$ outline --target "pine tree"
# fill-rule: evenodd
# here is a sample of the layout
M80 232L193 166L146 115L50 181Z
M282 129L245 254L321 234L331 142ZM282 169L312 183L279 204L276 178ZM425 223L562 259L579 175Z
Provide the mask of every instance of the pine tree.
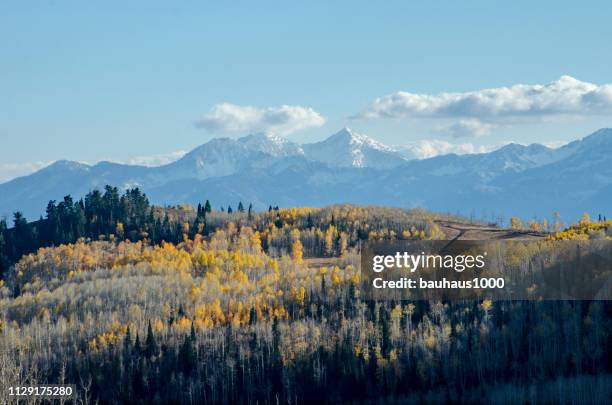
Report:
M137 332L135 341L134 346L134 353L136 356L140 356L142 352L142 350L141 346L138 332Z
M256 306L252 306L250 310L249 317L249 324L252 325L256 324L257 322L257 311L255 307Z
M14 215L13 235L14 239L13 247L14 251L13 258L16 259L20 258L25 253L32 251L33 245L32 236L32 232L31 228L28 224L26 219L20 211L16 211Z
M240 201L238 205L237 210L239 212L244 212L245 210L243 205L241 201Z
M154 336L151 324L151 321L149 321L148 325L146 341L145 346L145 355L148 357L152 357L157 355L158 354L158 350L156 342Z
M196 342L196 338L195 325L193 321L191 323L190 334L190 338L193 344L194 343Z
M312 217L310 213L308 213L307 217L306 228L308 228L309 229L314 227L314 223L312 219Z
M379 318L381 335L381 347L383 355L387 356L391 348L390 323L390 318L385 306L381 305L379 312Z
M124 338L124 355L127 356L131 351L131 344L132 346L131 338L131 334L129 324Z
M6 232L7 227L6 222L2 217L0 220L0 279L3 279L5 271L8 269L8 262L7 245L6 241L7 237Z
M178 357L179 367L182 372L186 375L190 375L195 367L196 363L196 357L191 336L186 336L183 343L180 348Z
M326 295L327 297L326 282L325 275L321 275L321 290L323 298L325 299Z

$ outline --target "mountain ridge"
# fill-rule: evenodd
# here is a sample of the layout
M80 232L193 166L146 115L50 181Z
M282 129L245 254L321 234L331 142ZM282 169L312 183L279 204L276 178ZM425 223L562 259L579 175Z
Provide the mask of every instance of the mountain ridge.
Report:
M140 187L151 197L152 202L162 204L195 203L207 198L219 205L236 204L238 199L251 202L260 209L270 205L323 205L336 202L391 205L409 207L421 206L428 209L465 213L478 211L528 217L549 215L558 208L572 219L591 207L612 207L612 129L603 128L581 139L555 149L538 144L525 145L509 144L488 153L458 155L451 154L418 160L404 159L396 150L366 136L345 128L320 142L301 145L270 134L254 134L235 139L216 138L192 150L176 161L162 166L150 167L103 162L92 165L66 160L60 160L32 174L0 184L0 216L9 216L13 211L20 210L30 219L42 214L49 199L59 200L67 193L78 199L94 188L102 189L107 183L121 188Z

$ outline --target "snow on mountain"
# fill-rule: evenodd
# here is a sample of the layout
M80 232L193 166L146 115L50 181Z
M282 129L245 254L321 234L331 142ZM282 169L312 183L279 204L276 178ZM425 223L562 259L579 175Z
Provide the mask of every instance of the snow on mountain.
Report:
M488 154L484 155L483 163L488 164L496 164L502 169L506 171L511 171L518 172L529 168L536 167L551 163L564 157L554 149L539 144L523 145L511 143Z
M380 169L386 169L400 165L406 161L398 152L391 148L362 134L357 133L348 128L343 128L342 130L321 142L302 145L306 157L311 160L324 163L332 167L350 167L361 168L368 167Z
M192 178L203 179L211 177L224 176L232 174L238 171L245 162L253 162L262 158L264 154L254 149L250 149L243 144L234 139L226 138L215 138L196 148L177 161L157 169L170 180L181 178Z
M158 171L164 174L168 179L191 178L205 179L211 177L227 176L249 167L266 167L276 158L298 155L304 155L300 146L282 137L261 133L250 135L236 139L226 138L215 138L193 150L177 161L162 167Z
M518 173L525 170L541 166L555 162L563 158L564 154L555 149L549 148L539 144L523 145L511 143L489 153L476 154L462 156L467 162L465 166L469 167L472 172L479 174L482 179L489 179L504 173Z
M259 133L246 136L238 139L238 142L243 144L249 149L259 151L275 157L281 157L299 155L303 155L304 153L301 146L282 137L270 134Z

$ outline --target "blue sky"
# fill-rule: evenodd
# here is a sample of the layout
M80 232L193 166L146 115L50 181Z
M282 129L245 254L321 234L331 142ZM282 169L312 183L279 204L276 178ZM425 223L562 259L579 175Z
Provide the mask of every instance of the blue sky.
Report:
M512 141L556 143L579 138L601 127L612 126L611 23L612 7L609 2L422 2L418 5L407 2L233 2L229 5L184 1L171 5L160 2L46 2L0 2L0 182L54 160L149 162L152 156L161 161L174 152L188 150L216 136L240 136L252 131L273 131L298 142L318 141L346 125L387 144L400 145L437 141L444 151L475 151ZM505 89L519 83L533 87ZM448 98L440 93L458 93Z

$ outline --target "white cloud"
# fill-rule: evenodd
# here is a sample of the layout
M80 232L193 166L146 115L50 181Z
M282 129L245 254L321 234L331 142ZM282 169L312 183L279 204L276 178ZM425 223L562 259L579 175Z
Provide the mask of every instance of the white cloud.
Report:
M53 163L53 161L38 161L34 162L10 163L0 163L0 183L6 182L15 178L28 175L41 169Z
M485 136L490 134L495 125L491 124L485 123L477 119L464 119L454 123L449 126L445 127L444 130L448 135L455 138L478 137Z
M132 157L124 161L119 161L119 163L124 163L132 165L136 165L145 166L149 167L160 166L171 163L183 157L187 152L182 150L177 151L166 154L160 154L148 156L138 156Z
M427 140L421 140L405 145L395 147L401 154L410 159L422 159L434 157L440 155L444 155L452 153L459 154L486 153L496 148L489 146L477 146L470 143L466 143L454 144L444 140L434 139L429 139Z
M553 141L543 142L542 144L550 148L556 149L566 145L570 142L566 141L560 140L557 140Z
M322 126L325 122L325 118L313 109L308 107L284 105L276 107L260 108L249 106L241 106L229 103L215 104L206 115L195 123L197 127L204 129L210 132L233 133L245 133L264 132L285 135L305 128Z
M399 92L378 98L362 113L355 118L420 118L469 117L487 119L493 119L505 117L548 117L562 115L575 115L606 114L612 112L612 84L598 85L581 81L569 76L562 76L559 80L543 85L531 85L519 84L508 87L492 88L460 93L422 94Z

